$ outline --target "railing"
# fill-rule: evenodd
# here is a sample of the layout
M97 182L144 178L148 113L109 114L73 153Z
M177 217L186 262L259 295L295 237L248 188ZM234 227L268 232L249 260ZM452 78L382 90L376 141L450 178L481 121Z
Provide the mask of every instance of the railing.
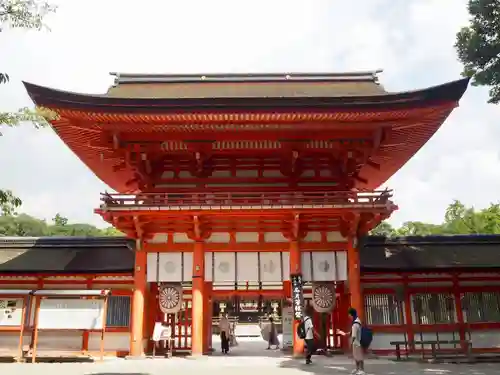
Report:
M252 191L244 192L218 192L196 193L142 193L134 195L111 194L105 193L101 195L102 204L100 209L107 210L142 209L142 210L159 208L172 210L193 209L231 209L238 208L242 209L275 208L311 208L374 207L388 207L393 206L391 201L392 191L386 190L382 191L359 192L345 191L308 191L256 192Z

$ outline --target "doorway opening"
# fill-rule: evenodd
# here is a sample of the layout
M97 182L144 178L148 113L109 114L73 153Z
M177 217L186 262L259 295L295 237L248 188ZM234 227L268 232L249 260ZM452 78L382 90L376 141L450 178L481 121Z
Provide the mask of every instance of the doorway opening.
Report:
M280 356L282 351L266 351L267 343L262 335L270 331L270 318L272 318L275 331L280 344L280 348L283 348L283 334L285 330L285 340L291 341L286 338L287 330L283 323L283 317L285 302L283 290L216 290L212 298L212 331L213 337L212 346L215 353L221 353L220 332L219 324L222 316L226 315L230 323L231 333L235 340L236 345L230 347L230 353L235 355L256 356Z

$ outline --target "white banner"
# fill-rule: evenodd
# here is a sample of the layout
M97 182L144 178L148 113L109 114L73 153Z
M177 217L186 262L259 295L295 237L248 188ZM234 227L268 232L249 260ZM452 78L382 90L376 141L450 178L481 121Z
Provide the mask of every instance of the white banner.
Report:
M38 321L38 329L45 329L92 330L99 330L103 328L104 299L81 299L59 298L48 298L41 300Z

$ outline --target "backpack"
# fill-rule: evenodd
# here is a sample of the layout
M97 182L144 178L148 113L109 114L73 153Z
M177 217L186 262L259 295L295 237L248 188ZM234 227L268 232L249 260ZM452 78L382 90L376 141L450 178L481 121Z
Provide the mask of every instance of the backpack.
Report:
M373 331L369 328L360 324L359 322L354 322L354 324L359 324L361 327L360 339L360 343L362 348L367 349L369 348L373 340Z
M309 317L307 318L302 320L297 327L297 335L301 340L305 339L306 335L305 322L309 319Z

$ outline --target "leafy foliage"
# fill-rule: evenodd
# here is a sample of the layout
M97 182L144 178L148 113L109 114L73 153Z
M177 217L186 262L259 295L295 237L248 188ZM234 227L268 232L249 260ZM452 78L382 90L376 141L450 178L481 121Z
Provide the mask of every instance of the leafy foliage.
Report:
M464 65L463 76L473 77L473 85L491 86L489 103L500 103L500 0L469 0L468 5L468 9L471 16L470 25L461 29L457 34L455 46L459 59Z
M89 224L76 223L72 224L68 222L68 219L58 214L55 217L52 224L48 224L43 220L38 219L26 214L20 214L16 216L8 216L6 215L0 216L0 236L13 236L30 237L53 236L62 236L67 237L71 236L86 237L109 236L124 236L122 233L113 228L100 229Z
M491 204L489 207L479 211L475 211L473 207L467 207L459 201L456 200L449 205L445 213L443 224L432 224L415 221L405 223L399 228L393 228L388 222L383 222L371 231L371 235L396 236L414 236L437 235L470 234L500 234L500 204Z
M49 109L38 107L34 110L26 107L20 109L16 112L0 112L0 125L11 127L16 126L23 122L29 122L35 126L35 128L39 128L47 126L48 122L49 121L58 119L58 114L55 112ZM2 134L0 131L0 137Z
M18 28L40 30L47 27L43 22L44 18L49 14L55 12L56 7L45 1L33 0L0 0L0 31L2 31L4 25L13 28Z
M50 13L55 12L56 8L45 1L33 0L0 0L0 32L4 31L4 26L12 28L19 28L40 30L45 27L43 20ZM54 119L56 115L51 110L41 108L33 110L27 108L23 108L15 112L0 113L0 126L16 126L24 122L31 122L36 128L41 127L46 125L48 120ZM8 216L15 214L15 210L22 204L21 200L10 191L0 189L0 214ZM7 73L0 73L0 84L4 84L9 82L10 78ZM0 130L0 136L2 135Z
M20 207L22 203L20 199L13 194L11 190L0 190L0 215L7 216L11 216L16 214L16 209Z

